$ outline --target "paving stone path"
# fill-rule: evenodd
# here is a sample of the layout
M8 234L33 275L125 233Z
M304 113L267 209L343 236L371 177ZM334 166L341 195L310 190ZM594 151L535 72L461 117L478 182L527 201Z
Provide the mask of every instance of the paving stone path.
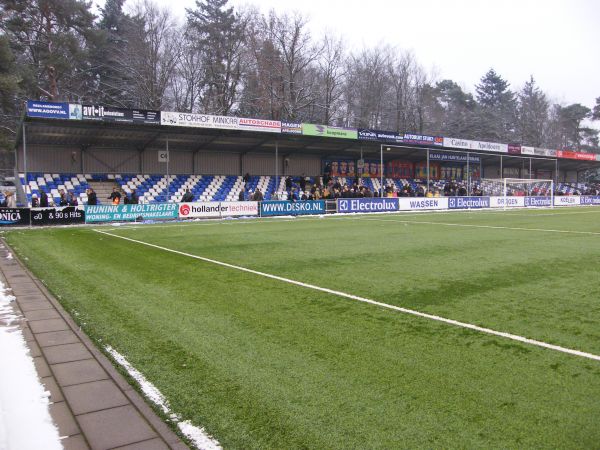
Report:
M65 450L78 449L106 450L111 449L145 450L172 449L189 449L153 411L108 360L79 329L72 319L41 283L26 270L16 258L8 259L8 246L2 241L6 248L0 249L0 276L16 298L16 307L24 315L23 333L41 381L50 393L50 413L59 431Z

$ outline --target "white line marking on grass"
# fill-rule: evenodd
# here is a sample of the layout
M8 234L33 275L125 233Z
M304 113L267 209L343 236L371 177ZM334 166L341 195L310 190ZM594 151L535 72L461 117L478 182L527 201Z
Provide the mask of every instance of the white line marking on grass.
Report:
M93 231L127 241L202 261L252 274L306 288L365 303L427 319L432 320L475 331L512 340L564 353L594 360L600 361L600 356L593 354L548 343L505 332L495 330L451 319L410 309L389 304L358 296L306 283L224 262L188 253L146 242L110 233L97 229Z
M105 346L106 351L112 356L114 360L126 370L130 376L136 380L147 398L160 407L165 414L173 421L177 424L180 431L194 443L196 447L202 450L221 450L222 448L218 442L206 433L204 428L193 426L190 421L181 421L179 417L171 411L168 403L163 394L136 369L128 362L126 358L110 346Z
M573 234L592 235L600 235L600 232L587 231L565 230L548 229L519 227L497 226L488 225L466 224L454 223L438 222L424 221L406 220L384 219L364 217L357 218L357 220L368 221L393 222L408 224L440 225L444 226L465 227L474 228L497 229L503 230L526 231Z

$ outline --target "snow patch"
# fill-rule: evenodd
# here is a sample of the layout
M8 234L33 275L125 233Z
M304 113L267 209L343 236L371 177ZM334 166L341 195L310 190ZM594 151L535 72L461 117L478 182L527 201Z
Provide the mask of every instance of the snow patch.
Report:
M7 294L9 290L0 281L0 347L2 351L2 358L0 374L0 449L36 450L41 448L49 450L58 450L63 448L59 436L58 430L53 423L48 410L49 402L49 394L41 384L21 330L18 326L12 323L19 322L22 318L16 314L10 303L16 300L14 296Z
M122 366L132 378L136 380L143 392L145 396L158 406L173 422L177 423L179 429L187 438L191 440L198 449L203 450L223 450L218 442L206 433L204 428L193 425L189 420L181 421L180 417L171 410L167 400L160 391L126 360L126 358L110 346L105 346L106 350L118 364Z
M6 255L6 259L11 260L13 259L13 257L12 253L8 252L7 257Z

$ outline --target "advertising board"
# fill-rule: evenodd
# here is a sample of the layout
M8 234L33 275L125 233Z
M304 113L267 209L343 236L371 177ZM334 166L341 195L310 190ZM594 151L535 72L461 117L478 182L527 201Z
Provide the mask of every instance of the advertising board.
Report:
M139 204L117 205L89 205L85 206L85 223L116 221L128 221L158 219L173 219L178 217L178 204L174 203L160 203L156 204Z
M344 198L342 199L337 199L338 212L340 213L389 212L399 210L399 198Z
M325 205L325 201L321 200L316 201L301 201L297 202L283 201L265 201L260 203L260 215L264 217L270 216L287 215L300 215L325 214L326 210Z

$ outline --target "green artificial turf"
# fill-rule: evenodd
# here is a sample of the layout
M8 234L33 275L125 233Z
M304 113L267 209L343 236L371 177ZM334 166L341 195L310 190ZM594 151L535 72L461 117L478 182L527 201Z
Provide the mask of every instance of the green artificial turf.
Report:
M600 362L474 332L152 248L95 232L91 227L5 232L5 238L31 270L48 285L94 340L117 349L166 396L173 411L208 430L226 448L600 448ZM292 279L600 355L600 208L523 211L355 216L192 223L154 226L96 228L118 235ZM519 230L515 228L550 230L554 232Z

